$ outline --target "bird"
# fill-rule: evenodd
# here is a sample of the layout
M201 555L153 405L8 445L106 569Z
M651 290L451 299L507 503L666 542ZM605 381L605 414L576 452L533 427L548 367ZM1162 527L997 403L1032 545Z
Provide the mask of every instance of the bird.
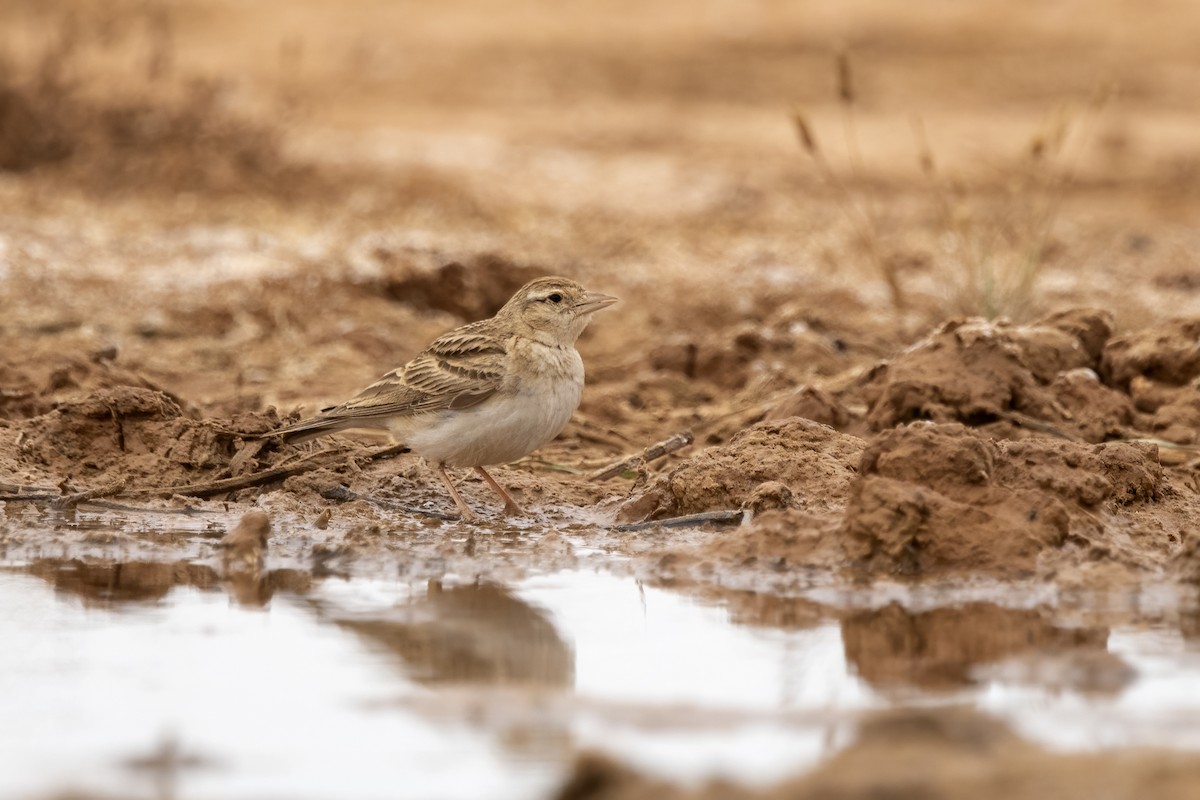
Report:
M387 430L393 438L431 463L449 492L464 521L477 519L454 485L446 468L472 467L504 502L505 515L524 515L524 510L484 468L520 459L556 437L562 431L581 402L585 370L575 343L596 312L618 302L616 297L585 289L579 282L563 277L550 276L533 280L521 287L493 317L461 326L442 335L406 364L387 373L345 403L321 409L318 415L267 433L293 442L338 431L367 428Z

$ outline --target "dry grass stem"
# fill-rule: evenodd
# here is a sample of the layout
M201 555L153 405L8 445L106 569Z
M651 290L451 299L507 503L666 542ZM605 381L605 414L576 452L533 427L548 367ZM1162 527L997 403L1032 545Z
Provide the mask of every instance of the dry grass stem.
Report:
M836 88L842 113L843 136L849 160L853 187L844 180L819 147L814 131L805 114L800 111L793 111L792 120L802 148L815 165L822 180L832 191L839 208L850 225L857 245L862 248L869 263L886 282L892 306L902 312L908 305L895 260L888 258L881 240L879 217L869 193L863 190L866 180L854 113L857 96L854 85L851 60L847 50L842 46L833 53Z

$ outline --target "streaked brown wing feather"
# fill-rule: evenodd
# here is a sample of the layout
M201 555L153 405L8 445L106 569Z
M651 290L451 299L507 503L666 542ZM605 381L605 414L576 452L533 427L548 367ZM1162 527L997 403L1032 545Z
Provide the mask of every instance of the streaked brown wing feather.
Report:
M426 350L404 366L387 374L346 403L323 411L321 417L343 419L359 419L411 415L450 409L465 409L484 401L499 389L503 379L506 349L503 342L493 335L483 323L476 323L452 331L435 340Z

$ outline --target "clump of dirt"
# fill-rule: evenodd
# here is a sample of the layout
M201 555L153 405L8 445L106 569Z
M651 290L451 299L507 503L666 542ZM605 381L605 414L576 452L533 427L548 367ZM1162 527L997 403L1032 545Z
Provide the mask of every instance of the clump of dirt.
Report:
M516 263L501 255L493 253L476 253L455 257L436 251L411 247L391 248L381 245L373 249L372 255L383 267L383 275L379 280L383 294L393 300L420 310L431 309L450 313L463 320L472 321L491 317L511 298L515 291L530 280L553 273L552 269L537 265Z
M1025 326L971 319L953 319L893 360L877 366L858 393L869 409L866 421L872 430L880 431L917 420L963 423L974 426L992 425L998 435L1013 436L1021 426L1037 429L1039 422L1051 424L1085 440L1098 441L1123 434L1134 421L1134 408L1126 395L1102 384L1096 376L1104 343L1112 332L1111 316L1104 312L1089 309L1057 314Z
M1047 439L996 442L960 424L920 423L886 432L864 450L858 478L852 486L841 531L847 556L868 572L922 576L952 572L1010 577L1035 575L1040 557L1073 539L1091 544L1103 540L1105 527L1096 512L1155 500L1164 481L1155 446L1138 443L1083 444Z
M884 337L863 333L872 310L862 299L841 291L805 286L805 299L797 302L795 286L739 289L739 302L722 295L709 303L698 297L696 306L668 324L675 333L647 352L647 361L654 370L678 375L726 390L744 388L753 381L803 381L819 375L834 375L865 355L885 352ZM830 307L837 307L841 313L830 314ZM763 309L773 309L764 318Z
M697 547L685 542L672 548L668 555L673 574L680 574L686 567L694 574L710 574L719 566L720 573L727 574L732 570L749 575L761 574L761 570L768 570L775 579L810 575L816 570L839 571L845 556L838 535L838 516L828 513L811 513L795 508L779 509L755 514L746 524L714 532ZM660 560L658 567L668 566Z
M1131 398L1102 384L1095 371L1089 368L1080 368L1059 373L1048 388L1064 419L1056 423L1056 430L1060 432L1070 431L1086 442L1099 442L1128 435L1141 426L1141 420L1137 416ZM1027 422L1023 422L1025 426L1037 428Z
M1150 416L1148 427L1157 437L1180 444L1195 444L1200 428L1200 319L1187 319L1174 321L1112 339L1104 351L1101 370L1109 382L1128 391L1137 410Z
M29 341L20 358L7 357L0 360L0 419L22 419L46 414L65 401L80 398L90 392L122 386L136 386L163 392L177 405L183 406L185 401L153 384L135 371L117 364L117 348L97 345L88 351Z
M1191 535L1185 543L1177 563L1179 575L1183 579L1192 583L1200 584L1200 536Z
M803 385L774 405L764 418L768 421L783 419L790 417L802 417L842 430L849 424L851 417L849 412L835 396L814 386Z
M794 354L799 344L791 337L779 335L766 326L748 322L732 330L725 330L699 337L682 334L673 337L649 352L649 363L653 369L681 373L689 378L706 380L728 390L743 387L758 367ZM821 354L819 348L817 353L810 353L809 361L818 362Z
M274 411L244 415L227 421L197 420L188 417L175 401L162 392L138 386L122 385L87 393L81 397L59 403L49 412L22 421L0 420L0 427L7 429L0 455L5 471L30 483L59 483L66 480L90 487L121 481L140 484L146 488L174 485L227 472L242 439L267 431L279 423Z
M740 508L749 503L761 506L797 505L814 510L836 509L843 503L854 472L853 465L864 446L861 440L810 420L793 417L782 420L759 423L739 433L727 444L706 449L687 459L624 503L617 516L624 521L649 520L713 510ZM765 497L760 487L772 485L773 500Z
M1200 319L1182 319L1128 334L1113 339L1104 347L1101 369L1107 380L1114 385L1128 387L1135 378L1144 378L1159 384L1170 386L1182 386L1200 377Z

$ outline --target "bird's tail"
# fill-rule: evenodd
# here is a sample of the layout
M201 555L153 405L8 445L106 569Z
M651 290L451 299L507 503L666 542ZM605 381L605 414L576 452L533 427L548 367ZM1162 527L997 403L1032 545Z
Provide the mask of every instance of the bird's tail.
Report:
M352 420L334 416L323 417L318 416L279 428L262 434L263 439L282 436L284 440L293 443L300 443L323 435L332 433L352 427L358 427L362 424L355 425Z

